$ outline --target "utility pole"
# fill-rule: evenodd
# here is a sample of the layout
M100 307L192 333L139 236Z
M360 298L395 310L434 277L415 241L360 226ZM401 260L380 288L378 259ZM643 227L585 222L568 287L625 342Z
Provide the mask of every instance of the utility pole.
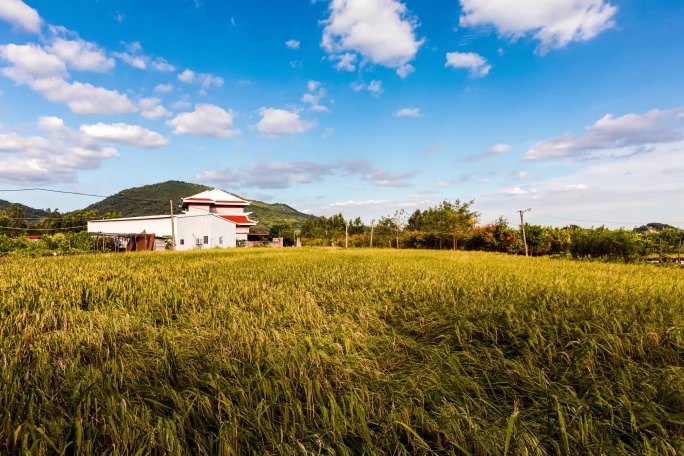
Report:
M345 225L345 247L347 250L348 246L348 233L349 221L347 221Z
M522 233L524 242L525 250L526 257L530 256L529 255L528 247L526 239L525 227L524 222L524 213L532 210L529 208L527 209L518 211L520 215Z
M373 234L374 224L375 220L373 219L372 218L371 227L371 231L370 244L370 248L372 248L373 240Z
M170 200L170 207L171 221L172 241L172 250L175 251L176 249L175 228L174 220L173 205L173 200Z

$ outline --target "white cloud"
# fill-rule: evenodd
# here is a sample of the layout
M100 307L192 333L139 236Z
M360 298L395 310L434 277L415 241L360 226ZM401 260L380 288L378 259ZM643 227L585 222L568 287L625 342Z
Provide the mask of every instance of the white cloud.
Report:
M307 85L308 90L311 92L313 92L317 90L321 85L320 81L310 80Z
M377 97L384 92L382 85L382 81L378 80L372 80L368 85L366 89L367 90L374 96Z
M25 45L9 45L0 46L0 58L10 62L12 66L1 68L0 73L19 84L26 84L34 90L41 93L50 101L66 103L75 114L118 114L132 112L137 110L126 96L118 92L78 82L69 83L65 79L68 75L65 63L59 57L48 53L39 46L33 44Z
M476 154L465 157L465 160L469 162L475 162L492 156L496 156L509 152L512 146L505 144L496 144L484 151Z
M675 117L682 108L667 111L653 110L641 115L637 114L629 114L616 118L612 114L608 114L587 128L585 133L581 135L567 134L542 141L531 147L523 157L527 160L588 159L604 157L622 157L646 151L648 147L653 145L678 141L682 139L684 135L674 121Z
M166 145L170 142L160 134L137 125L130 125L122 123L110 124L99 123L94 125L82 125L79 130L86 136L98 140L107 141L124 144L132 146L148 148L158 148Z
M445 67L451 67L457 69L468 69L471 77L483 77L487 75L491 69L491 66L485 58L476 53L469 52L465 53L457 52L446 53L446 59Z
M511 149L510 145L504 144L495 144L495 145L489 148L486 152L487 155L497 155L502 154L507 152Z
M32 89L42 93L49 101L66 103L75 114L123 114L137 111L136 107L130 101L127 96L116 91L78 82L68 83L63 78L36 79L28 84Z
M157 85L154 89L155 92L160 93L168 93L172 92L174 88L172 84L168 83L170 84L161 84Z
M161 104L161 100L158 98L145 98L140 100L139 105L141 114L144 118L151 119L157 119L161 117L173 115Z
M126 53L114 53L115 56L132 67L138 69L143 70L147 69L147 63L144 56L137 56Z
M529 33L540 42L540 53L556 48L561 48L574 41L580 42L590 40L605 30L615 26L613 19L618 8L603 0L514 0L460 0L462 7L462 13L459 24L463 27L494 26L501 36L515 40Z
M286 40L285 44L289 49L296 50L300 48L300 42L297 40L292 39L287 41Z
M40 33L41 27L43 22L37 11L29 6L21 0L2 0L0 3L0 18L18 27L31 32Z
M333 55L329 56L327 60L333 61L337 61L334 67L339 71L343 71L352 72L356 70L355 61L356 63L357 58L356 54L346 53L345 54Z
M412 173L397 173L373 167L370 163L364 160L355 161L340 161L329 163L324 163L307 161L287 162L258 162L249 169L240 169L212 170L196 175L194 180L200 182L223 183L229 183L234 186L276 189L288 188L297 185L318 182L329 176L337 175L348 176L355 175L377 186L396 187L405 187L410 186L410 179L416 174Z
M401 78L405 78L412 73L415 72L415 68L410 64L405 64L397 69L396 72Z
M39 46L35 44L20 45L12 44L0 46L0 57L12 64L10 67L6 67L1 70L4 75L18 83L27 83L35 78L58 77L66 77L68 74L65 63L58 57L47 52Z
M531 179L537 176L535 174L523 171L515 173L513 173L513 177L517 179Z
M390 202L387 200L375 200L357 201L352 200L344 202L336 202L329 205L330 208L343 207L354 207L373 206L384 205Z
M70 67L78 70L98 72L106 72L115 67L115 61L107 57L104 50L97 45L93 43L82 40L78 38L71 40L59 37L55 37L45 49L58 57Z
M575 162L570 166L563 166L561 176L536 181L532 184L521 188L528 191L528 195L516 196L519 200L515 207L511 209L510 198L495 194L478 197L478 209L488 218L517 209L532 207L533 222L563 226L572 223L584 226L596 226L605 225L615 228L622 226L630 228L654 221L676 225L682 222L681 213L671 208L684 207L684 181L680 178L684 172L682 157L684 153L684 139L676 142L655 144L649 153L634 154L615 159Z
M186 95L185 95L179 100L171 104L172 109L177 110L181 110L187 108L191 106L191 103L187 100L190 98Z
M185 69L183 72L178 75L178 79L182 82L188 83L192 83L194 80L195 76L195 72L189 69Z
M192 135L221 138L228 138L232 136L240 134L240 130L233 129L234 113L231 109L227 111L217 106L209 104L196 104L195 111L178 114L174 119L167 121L167 125L174 127L174 135Z
M327 112L330 110L325 106L321 105L320 102L326 95L326 89L322 87L319 81L310 80L307 85L309 93L305 93L300 100L305 103L310 104L310 110L317 111Z
M346 51L357 52L372 63L392 68L398 68L413 60L424 40L417 40L414 30L417 25L416 20L409 14L406 5L397 0L331 0L329 8L330 14L328 19L323 22L325 26L321 45L328 52L332 54Z
M271 108L260 108L259 113L262 117L256 126L258 131L266 134L272 138L277 138L284 135L290 135L301 134L315 127L315 122L311 121L302 120L298 113L281 109Z
M152 57L144 54L142 46L140 42L124 43L124 44L128 52L117 53L119 52L112 53L117 57L132 67L142 70L146 70L148 69L161 72L172 72L176 70L175 66L169 63L166 59L159 57Z
M39 122L39 128L50 133L48 137L38 136L22 136L15 133L0 134L0 152L3 156L0 166L0 181L12 183L45 184L75 181L78 171L98 168L103 160L118 156L116 149L101 146L98 141L88 138L80 132L71 130L66 127L62 119L54 117L42 117Z
M516 196L527 195L531 193L533 191L522 189L524 188L517 187L513 187L515 188L505 189L501 190L497 192L499 195L510 196Z
M556 192L560 192L577 191L586 190L589 188L587 185L581 184L566 184L568 185L563 185L558 187L554 187L550 190Z
M396 117L420 117L421 115L419 108L402 108L394 113L395 118Z
M189 69L187 69L178 75L178 78L181 82L199 84L203 91L211 87L222 87L224 84L224 80L220 77L210 74L197 73Z

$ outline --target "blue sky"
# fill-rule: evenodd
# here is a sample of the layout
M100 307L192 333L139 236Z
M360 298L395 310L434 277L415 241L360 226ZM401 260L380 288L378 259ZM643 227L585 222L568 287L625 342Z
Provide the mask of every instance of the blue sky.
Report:
M125 188L174 179L209 184L250 198L284 203L320 216L340 212L349 217L362 216L366 221L402 208L411 211L448 199L474 200L485 224L502 214L514 221L517 209L533 208L527 218L533 223L626 226L658 221L684 226L684 26L684 3L678 0L647 2L632 0L361 0L303 1L147 0L1 0L0 17L0 188L38 187L108 195ZM28 192L0 194L0 198L37 206L72 210L89 204L93 198Z

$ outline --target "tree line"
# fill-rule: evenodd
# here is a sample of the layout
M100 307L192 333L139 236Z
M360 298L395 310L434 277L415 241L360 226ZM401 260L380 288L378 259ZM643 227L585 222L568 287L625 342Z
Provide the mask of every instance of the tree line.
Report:
M446 249L497 252L516 255L525 255L525 247L520 226L511 226L503 215L489 224L480 224L480 214L473 209L474 201L462 201L458 199L454 201L445 200L433 207L423 210L418 209L409 214L402 210L381 217L370 226L364 224L360 218L346 220L342 214L308 220L303 224L300 234L304 245L315 246L338 246L383 248ZM663 261L677 259L680 254L684 231L669 227L655 232L620 229L613 230L603 227L585 229L574 225L560 228L525 223L525 232L530 256L564 256L582 260L594 259L631 262L646 258ZM287 233L293 238L297 235L291 226L275 226L276 230Z

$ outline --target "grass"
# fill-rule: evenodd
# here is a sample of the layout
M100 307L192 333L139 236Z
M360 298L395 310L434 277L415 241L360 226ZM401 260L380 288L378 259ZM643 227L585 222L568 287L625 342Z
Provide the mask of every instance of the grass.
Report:
M681 270L459 252L284 249L216 251L28 259L1 258L0 266L0 454L336 454L469 454L473 455L684 454L684 277Z

